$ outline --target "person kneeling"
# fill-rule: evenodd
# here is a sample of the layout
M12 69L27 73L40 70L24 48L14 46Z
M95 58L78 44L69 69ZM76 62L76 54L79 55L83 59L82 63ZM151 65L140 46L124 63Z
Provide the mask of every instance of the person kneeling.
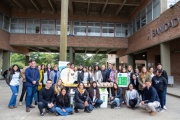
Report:
M134 108L138 106L140 101L139 94L137 91L136 89L135 91L133 84L130 83L128 86L128 88L126 92L126 101L127 107L129 107L133 109L136 109Z
M98 87L96 81L93 81L90 88L89 89L89 95L91 99L92 103L92 104L94 107L95 108L101 107L100 106L103 102L100 98L100 92Z
M50 86L52 86L52 80L47 80L46 83L45 87L40 90L39 97L38 108L40 112L40 115L43 116L44 116L43 108L44 108L48 111L47 112L49 111L53 113L55 112L53 101L54 99L54 89Z
M84 109L84 112L90 113L93 109L93 107L90 100L89 95L86 89L83 88L85 88L83 83L81 81L78 85L77 90L76 88L74 99L75 105L74 109L77 114L79 112L78 109Z
M118 87L117 83L114 82L113 84L112 93L112 97L110 97L111 105L112 110L114 107L119 108L120 108L121 105L123 100L122 88L120 87Z
M150 115L153 116L156 114L156 108L160 106L160 100L157 93L156 89L150 85L152 84L150 80L146 80L146 86L143 93L143 97L141 103L143 109L146 110L150 110Z
M57 96L56 101L56 108L55 109L57 113L56 115L60 114L62 116L67 116L69 114L73 114L73 110L70 106L70 98L68 94L66 93L66 89L64 88L62 88L60 93L61 94Z

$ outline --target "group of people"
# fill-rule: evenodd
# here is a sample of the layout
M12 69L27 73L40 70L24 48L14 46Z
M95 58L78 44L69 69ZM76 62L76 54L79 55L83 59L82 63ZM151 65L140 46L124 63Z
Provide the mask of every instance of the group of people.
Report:
M134 109L139 106L146 110L149 110L152 116L156 114L156 110L158 109L162 112L166 107L166 95L168 79L166 71L162 69L162 65L160 64L157 65L157 69L155 70L151 67L147 71L146 67L142 67L141 73L137 68L133 71L131 64L127 68L120 66L116 70L116 66L109 63L107 69L104 64L100 67L96 64L93 70L92 66L84 67L81 64L78 69L74 64L68 63L66 67L72 69L74 72L74 83L77 83L77 89L75 89L74 102L73 106L70 101L69 89L64 86L61 78L60 71L58 71L58 66L54 64L53 69L50 64L44 65L44 64L36 66L36 62L33 60L29 60L29 66L25 66L21 72L19 68L16 64L12 66L6 77L6 82L10 87L12 91L12 96L8 105L9 109L17 108L16 103L17 96L19 91L20 79L22 77L22 90L19 102L20 107L22 105L24 96L26 94L25 100L26 106L26 112L30 112L30 109L36 107L32 104L33 98L35 102L34 104L37 105L41 116L44 116L44 112L50 112L55 113L58 115L66 116L70 114L77 113L79 109L84 109L84 112L90 113L94 109L99 108L103 102L100 98L100 93L98 85L99 82L113 82L113 87L108 89L109 95L109 103L111 104L111 108L120 108L124 102L128 107ZM127 73L128 77L128 87L119 87L117 83L117 73ZM85 84L90 84L90 87L85 87ZM112 91L112 93L109 92Z

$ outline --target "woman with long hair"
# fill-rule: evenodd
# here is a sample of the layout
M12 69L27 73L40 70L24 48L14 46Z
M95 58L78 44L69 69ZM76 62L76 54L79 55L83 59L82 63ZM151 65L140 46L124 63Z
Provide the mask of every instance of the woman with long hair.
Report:
M50 73L50 79L52 80L53 86L55 84L58 79L60 79L60 72L58 70L58 65L54 65L53 69Z
M88 67L88 72L90 76L90 81L94 80L93 79L93 70L91 66Z
M91 99L92 104L94 107L95 108L101 107L100 106L103 102L100 98L100 93L98 85L97 87L97 82L95 81L93 81L91 85L91 86L88 91L89 91L89 95Z
M55 109L57 113L55 114L58 115L60 114L62 116L67 116L69 114L73 114L74 112L73 113L73 108L70 107L70 98L68 94L69 93L67 93L65 88L62 88L59 95L57 96L56 101L56 108Z
M146 87L145 82L147 80L151 80L152 79L150 74L148 72L146 68L147 67L142 67L141 72L138 78L139 86L139 91L142 97L143 93L143 89Z
M75 92L74 100L75 104L74 110L77 114L79 112L78 109L84 109L84 112L90 113L93 109L93 106L92 106L88 91L86 89L83 82L80 82L77 87L76 91Z
M152 78L155 76L153 67L149 67L149 74L151 75L151 79Z
M9 72L8 73L6 78L8 82L7 82L11 89L12 93L12 95L8 105L9 109L12 109L17 108L16 103L17 96L19 91L20 79L20 74L21 76L20 69L18 66L19 65L14 64L12 67L11 71Z
M90 74L88 72L86 67L84 67L81 73L78 74L78 82L83 82L85 84L89 83L90 79Z
M131 82L128 86L126 93L126 103L127 107L129 107L133 109L138 106L140 102L139 93L138 94L137 90L135 90L133 85Z
M116 66L114 64L113 68L110 73L110 82L116 82L117 84L117 73Z
M93 77L93 81L100 82L98 83L102 82L103 79L101 71L99 66L97 65L95 65L94 70Z
M61 90L63 89L63 84L61 79L58 79L56 82L55 86L54 84L54 89L55 97L59 95Z
M121 106L123 99L123 95L122 88L117 86L119 85L115 82L113 84L112 93L112 97L110 97L111 105L112 110L114 107L119 108Z

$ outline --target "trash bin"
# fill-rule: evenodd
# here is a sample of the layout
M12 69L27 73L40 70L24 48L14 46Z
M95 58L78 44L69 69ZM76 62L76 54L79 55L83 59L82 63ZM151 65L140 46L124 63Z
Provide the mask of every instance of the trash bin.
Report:
M107 108L108 106L108 95L107 88L100 88L100 98L103 102L100 107L103 108Z
M75 89L71 89L70 92L70 104L74 105L74 99L73 101L75 94Z

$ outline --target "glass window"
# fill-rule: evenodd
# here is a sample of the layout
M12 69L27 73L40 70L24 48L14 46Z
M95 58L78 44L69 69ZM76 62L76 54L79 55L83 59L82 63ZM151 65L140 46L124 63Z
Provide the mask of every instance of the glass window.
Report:
M140 14L138 14L136 18L136 30L139 30L140 28Z
M12 18L11 21L11 25L10 32L13 33L25 33L25 20L23 19Z
M40 32L40 20L36 20L28 19L26 21L26 33L35 34L39 34Z
M169 7L172 6L178 2L180 0L167 0L167 8L171 8Z
M151 22L152 20L152 1L147 7L147 23Z
M8 32L9 30L9 20L10 20L8 16L4 15L4 24L3 29L7 30Z
M132 30L134 34L136 31L136 20L134 19L132 23L132 25L133 29Z
M114 23L102 23L102 36L110 37L114 37Z
M129 32L128 28L128 24L116 24L115 29L116 33L116 37L127 37L128 35L128 30Z
M141 26L142 28L145 24L146 26L146 9L144 9L143 11L142 9L141 16Z
M88 22L88 36L100 36L100 23L98 22Z
M153 19L157 19L155 18L159 17L160 13L160 0L153 0Z
M60 21L58 20L56 20L56 34L59 35L61 34L61 28ZM68 36L70 32L69 26L70 27L69 23L70 24L68 21L67 34Z
M88 23L84 22L74 22L74 35L81 36L86 36L86 27L87 25L86 24Z
M42 23L41 28L41 33L44 34L54 34L55 28L55 21L53 20L42 20L41 25Z
M3 23L3 15L4 14L0 13L0 29L2 29Z

